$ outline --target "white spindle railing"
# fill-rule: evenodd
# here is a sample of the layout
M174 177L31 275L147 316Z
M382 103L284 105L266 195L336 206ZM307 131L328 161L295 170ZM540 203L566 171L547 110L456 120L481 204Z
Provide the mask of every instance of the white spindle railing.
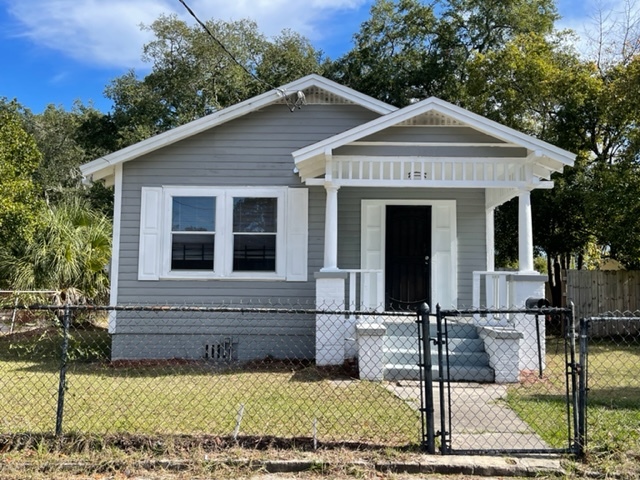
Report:
M468 158L463 160L445 157L428 159L419 157L367 157L363 156L343 157L336 156L333 160L333 179L339 181L393 181L409 183L420 181L455 182L467 182L472 181L490 183L523 182L528 181L531 176L531 171L526 164L509 159L496 159Z
M508 308L510 305L510 293L508 277L515 273L510 271L473 271L473 280L472 301L474 307L501 308Z
M515 272L505 271L473 271L472 296L473 308L511 308L511 292L509 278ZM482 322L503 324L509 321L509 314L493 314L482 318L478 315L475 316L476 323Z
M348 311L384 311L384 291L383 270L341 269L340 270L349 274L345 287L345 306Z

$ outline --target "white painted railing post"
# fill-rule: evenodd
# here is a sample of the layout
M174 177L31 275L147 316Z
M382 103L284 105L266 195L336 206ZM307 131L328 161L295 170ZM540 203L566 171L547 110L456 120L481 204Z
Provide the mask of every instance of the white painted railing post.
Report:
M361 380L382 381L384 378L384 338L386 331L384 324L359 324L356 329L358 352L358 357L359 377Z

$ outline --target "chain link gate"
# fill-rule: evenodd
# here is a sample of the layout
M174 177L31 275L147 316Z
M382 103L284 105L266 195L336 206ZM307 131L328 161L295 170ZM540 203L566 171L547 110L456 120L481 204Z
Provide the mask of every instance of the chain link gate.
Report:
M601 314L597 316L580 319L580 362L582 374L579 379L581 414L578 419L583 445L589 443L591 451L614 451L629 452L617 459L624 465L625 455L637 466L637 460L634 456L640 445L640 431L633 426L640 426L640 378L638 374L638 358L640 350L640 311L614 311Z
M578 335L571 308L554 308L443 310L437 306L435 315L429 313L429 306L423 305L418 313L421 377L422 446L425 452L447 454L582 453L585 435L585 389L581 388L585 383L584 358L579 354Z

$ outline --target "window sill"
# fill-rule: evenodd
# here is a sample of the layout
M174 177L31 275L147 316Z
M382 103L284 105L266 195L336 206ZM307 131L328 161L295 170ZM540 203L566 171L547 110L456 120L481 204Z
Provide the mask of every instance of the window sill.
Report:
M286 281L286 277L281 275L273 274L252 275L242 274L237 274L226 276L197 274L173 273L161 276L158 280L178 280L215 281Z

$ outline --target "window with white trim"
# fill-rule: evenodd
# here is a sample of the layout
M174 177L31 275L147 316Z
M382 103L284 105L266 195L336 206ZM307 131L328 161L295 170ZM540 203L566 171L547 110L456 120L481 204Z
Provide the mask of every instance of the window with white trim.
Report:
M307 281L307 230L308 192L307 188L263 187L224 188L220 187L143 187L141 202L139 267L138 276L139 280L180 279L270 279L296 281Z
M233 271L276 271L277 246L277 222L278 198L233 197Z
M171 246L171 270L206 270L213 271L215 246L215 211L216 197L189 197L173 196L172 201Z

